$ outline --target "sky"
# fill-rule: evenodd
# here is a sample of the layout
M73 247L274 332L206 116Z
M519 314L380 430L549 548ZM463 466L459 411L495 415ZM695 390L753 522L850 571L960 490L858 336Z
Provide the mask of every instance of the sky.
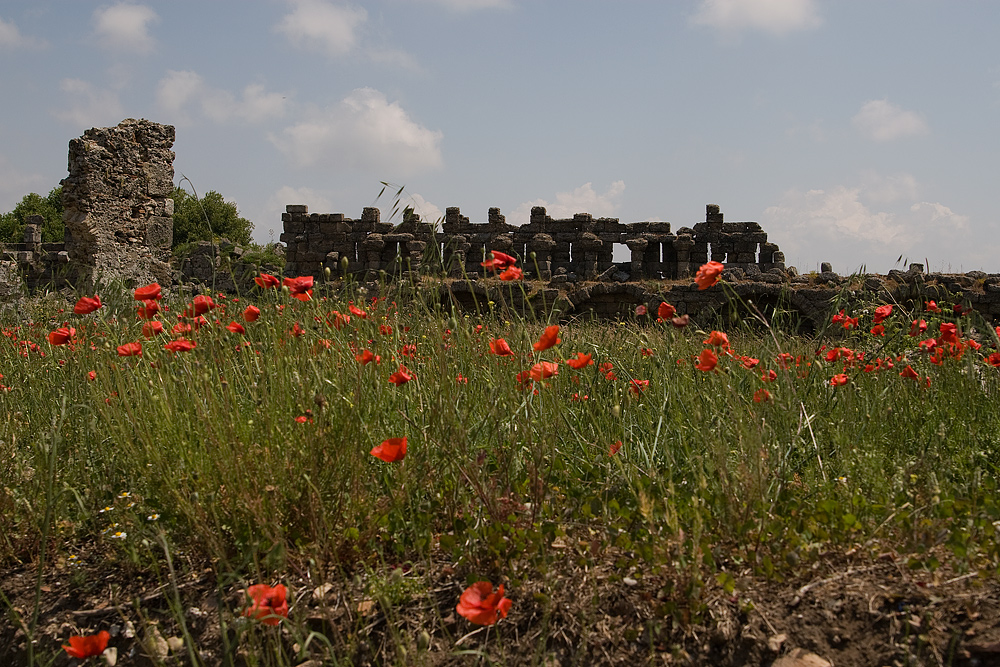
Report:
M757 221L801 273L830 261L837 273L884 272L918 262L935 271L1000 271L997 193L1000 188L1000 2L989 0L376 0L158 0L101 3L84 0L3 0L0 9L0 212L9 211L28 192L46 193L66 176L68 142L92 127L112 126L128 117L175 125L175 182L199 193L217 190L255 224L256 241L278 241L285 204L308 204L310 211L359 218L364 206L379 205L388 219L394 187L379 197L382 181L405 187L402 201L433 221L454 205L474 222L486 222L489 207L499 207L510 224L526 224L531 206L543 205L554 218L585 212L626 222L668 221L674 230L703 221L706 203L719 204L728 222Z

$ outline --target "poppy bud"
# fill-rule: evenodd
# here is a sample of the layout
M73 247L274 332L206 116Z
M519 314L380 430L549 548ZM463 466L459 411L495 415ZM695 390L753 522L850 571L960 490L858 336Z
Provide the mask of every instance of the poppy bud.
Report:
M349 260L347 256L340 258L340 268L342 272L346 272L348 269L349 264Z
M429 634L426 630L422 630L417 637L417 646L418 650L423 651L429 648L431 639Z
M612 407L612 415L615 419L619 419L621 416L621 405L619 404Z
M331 270L329 267L325 267L324 270L324 275L326 279L329 279L331 275Z

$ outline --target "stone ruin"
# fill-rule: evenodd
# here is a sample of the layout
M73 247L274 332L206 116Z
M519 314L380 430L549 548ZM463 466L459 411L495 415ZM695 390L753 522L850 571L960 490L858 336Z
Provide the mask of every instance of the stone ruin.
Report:
M707 205L706 221L672 232L668 222L640 222L624 224L613 218L596 218L584 212L567 219L552 219L543 207L533 207L528 225L510 226L497 208L490 208L486 223L473 223L456 207L447 208L440 232L408 210L399 226L381 221L379 208L364 208L360 219L350 219L341 214L310 214L305 205L289 205L282 216L283 230L280 239L286 246L286 274L321 276L326 268L335 272L346 257L349 272L371 278L383 272L393 276L430 270L442 271L455 278L481 276L483 262L491 251L500 251L521 258L526 276L559 282L609 279L617 275L631 281L685 278L710 259L750 277L767 272L784 272L784 256L756 222L726 223L717 205ZM616 246L630 255L630 261L617 264L614 260Z
M132 285L158 282L168 285L173 281L170 263L173 227L173 158L174 127L145 120L126 119L115 127L91 129L69 143L68 176L61 181L64 212L65 239L63 243L41 243L41 216L31 216L26 223L23 244L7 244L3 257L16 263L28 287L68 285L89 292L97 283L119 280Z

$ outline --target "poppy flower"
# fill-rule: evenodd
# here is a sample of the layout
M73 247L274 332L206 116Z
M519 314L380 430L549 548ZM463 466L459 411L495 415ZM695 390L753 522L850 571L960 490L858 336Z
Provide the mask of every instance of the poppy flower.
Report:
M673 318L676 314L676 308L672 305L666 302L662 302L658 307L657 312L658 321L665 321Z
M851 318L849 317L844 320L842 327L849 330L856 327L860 318L856 317Z
M634 313L638 317L646 316L648 311L645 305L639 304L635 309Z
M415 358L416 350L416 344L405 344L399 351L399 355L411 358Z
M300 337L304 333L304 329L301 326L299 322L295 322L293 326L289 331L294 337Z
M755 392L753 396L753 401L756 403L768 402L771 398L771 394L768 390L763 388L758 388Z
M842 373L833 376L830 382L831 386L840 386L844 385L848 382L848 378L847 374Z
M152 320L160 310L158 302L151 300L145 300L142 305L137 310L137 318L145 320Z
M537 351L543 351L552 347L562 341L558 337L559 329L559 325L551 325L546 328L537 342L533 344L533 348Z
M171 330L173 334L183 334L190 333L194 328L189 324L184 322L180 322L173 326Z
M247 592L252 601L250 607L242 614L247 617L258 618L263 624L275 626L281 622L281 617L287 618L288 614L287 591L286 587L281 584L272 587L265 584L256 584L248 588Z
M510 266L502 271L498 276L501 281L514 281L523 279L523 270L514 266Z
M410 372L404 365L400 364L398 369L396 372L389 376L388 381L394 384L398 387L408 382L413 379L413 375Z
M356 359L362 366L374 361L378 364L381 360L380 356L376 355L369 350L365 350L360 353L355 355Z
M608 456L613 456L619 451L622 446L622 441L619 440L609 445L609 449Z
M93 298L89 297L83 297L78 300L74 307L74 314L83 315L91 313L102 307L102 303L99 296L95 295Z
M261 312L259 308L253 305L250 305L243 311L242 316L244 321L249 323L257 320L260 316Z
M837 314L833 315L831 321L833 324L837 324L841 323L846 319L845 310L841 309Z
M939 340L944 343L959 343L957 327L956 323L947 322L942 322L939 327L940 335Z
M261 273L259 276L254 278L254 282L263 289L275 288L279 287L280 283L279 279L275 276L265 273Z
M357 316L363 319L367 319L367 314L363 309L359 308L352 303L349 303L348 307L350 311L353 315Z
M713 331L709 334L709 338L704 341L704 344L724 348L729 346L728 336L724 333L719 331Z
M641 380L633 379L629 385L629 391L638 397L642 393L648 389L649 384L649 380Z
M539 382L544 379L554 376L558 374L558 364L554 362L541 362L534 365L529 372L529 377L534 381Z
M407 448L407 437L393 438L384 441L372 449L370 453L373 456L380 459L385 462L390 463L401 461L405 457Z
M875 336L885 336L885 331L884 326L880 324L871 327L870 333Z
M919 376L913 368L908 364L900 374L900 376L905 378L917 380L919 379Z
M954 304L953 309L953 313L957 316L962 316L972 311L972 308L966 308L961 304Z
M986 361L992 366L1000 368L1000 352L993 352L987 357Z
M393 330L392 326L388 325L380 325L378 330L380 335L387 336L392 335Z
M711 261L699 267L694 280L697 284L699 290L705 290L715 285L718 281L721 274L724 269L724 265L718 262Z
M750 370L756 367L760 363L759 359L746 356L741 356L740 360L742 364L746 369Z
M878 324L890 316L893 309L893 304L885 304L875 309L873 324Z
M73 636L69 637L69 645L63 645L62 647L72 658L83 659L101 655L106 648L110 637L109 631L102 631L96 634L87 636Z
M481 263L484 268L491 269L495 271L499 271L512 266L517 262L516 258L498 251L491 251L489 259Z
M142 347L140 342L130 342L117 347L118 356L124 357L133 356L142 356Z
M706 372L714 370L718 362L718 356L709 348L705 348L699 356L698 363L695 367L698 370Z
M508 343L502 338L500 338L489 342L489 348L492 354L499 356L513 356L514 354Z
M164 348L172 352L184 352L193 350L197 345L194 341L183 339L177 339L166 344Z
M598 371L606 377L606 379L611 380L615 379L616 377L613 371L614 365L610 362L605 362L598 367Z
M156 335L162 334L164 331L164 326L162 322L158 321L152 321L148 322L145 322L142 327L142 333L144 337L151 338Z
M332 324L328 319L327 324L332 326L338 330L340 330L349 323L351 319L349 315L343 314L335 310L328 314L333 317Z
M74 337L76 332L75 328L62 327L53 331L48 334L48 341L55 346L66 345Z
M194 316L202 315L217 307L219 304L215 304L211 296L203 295L194 296L193 303Z
M761 375L761 380L764 382L774 382L777 378L777 374L772 368Z
M295 418L296 423L312 423L313 421L312 417L308 415L300 415Z
M650 357L654 355L654 351L651 349L647 348L643 347L645 348L641 348L640 352L643 357Z
M162 297L162 287L157 283L152 283L150 284L136 289L134 293L134 300L141 301L150 301L148 300L159 301Z
M672 318L671 323L676 328L685 328L689 323L691 317L687 314L686 314Z
M233 333L243 335L241 334L245 334L245 329L242 325L235 321L231 321L226 327L226 329Z
M468 587L462 594L456 609L457 613L473 623L479 625L492 625L496 623L499 617L506 617L513 602L504 596L504 585L500 585L494 594L492 583L485 581L479 581Z
M96 372L94 371L88 371L87 375L88 381L92 381L96 380Z
M288 287L290 293L293 297L302 301L310 301L311 297L314 280L312 275L293 278L283 278L283 285Z
M926 331L927 327L927 322L922 319L918 320L913 320L911 325L910 336L915 336L922 333Z

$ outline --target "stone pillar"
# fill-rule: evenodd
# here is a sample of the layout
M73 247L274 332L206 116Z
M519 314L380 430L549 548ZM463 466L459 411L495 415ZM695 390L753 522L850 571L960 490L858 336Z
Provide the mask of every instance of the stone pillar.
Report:
M172 240L173 189L174 127L145 120L126 119L116 127L91 129L69 143L69 175L62 181L66 245L73 273L70 279L78 288L88 291L98 281L121 280L130 285L140 285L155 281L168 286L173 280L169 263Z
M529 256L525 259L524 266L524 270L534 273L537 265L537 278L544 279L550 279L552 274L551 259L551 254L556 245L552 237L547 234L540 233L533 236L528 245ZM535 252L535 257L533 261L530 257L531 252Z
M645 278L644 254L649 243L647 239L639 237L626 240L626 244L631 252L631 279L635 281L641 280Z
M689 276L693 273L692 260L692 250L695 245L695 241L690 235L684 234L679 234L673 244L677 252L677 275L681 278Z

